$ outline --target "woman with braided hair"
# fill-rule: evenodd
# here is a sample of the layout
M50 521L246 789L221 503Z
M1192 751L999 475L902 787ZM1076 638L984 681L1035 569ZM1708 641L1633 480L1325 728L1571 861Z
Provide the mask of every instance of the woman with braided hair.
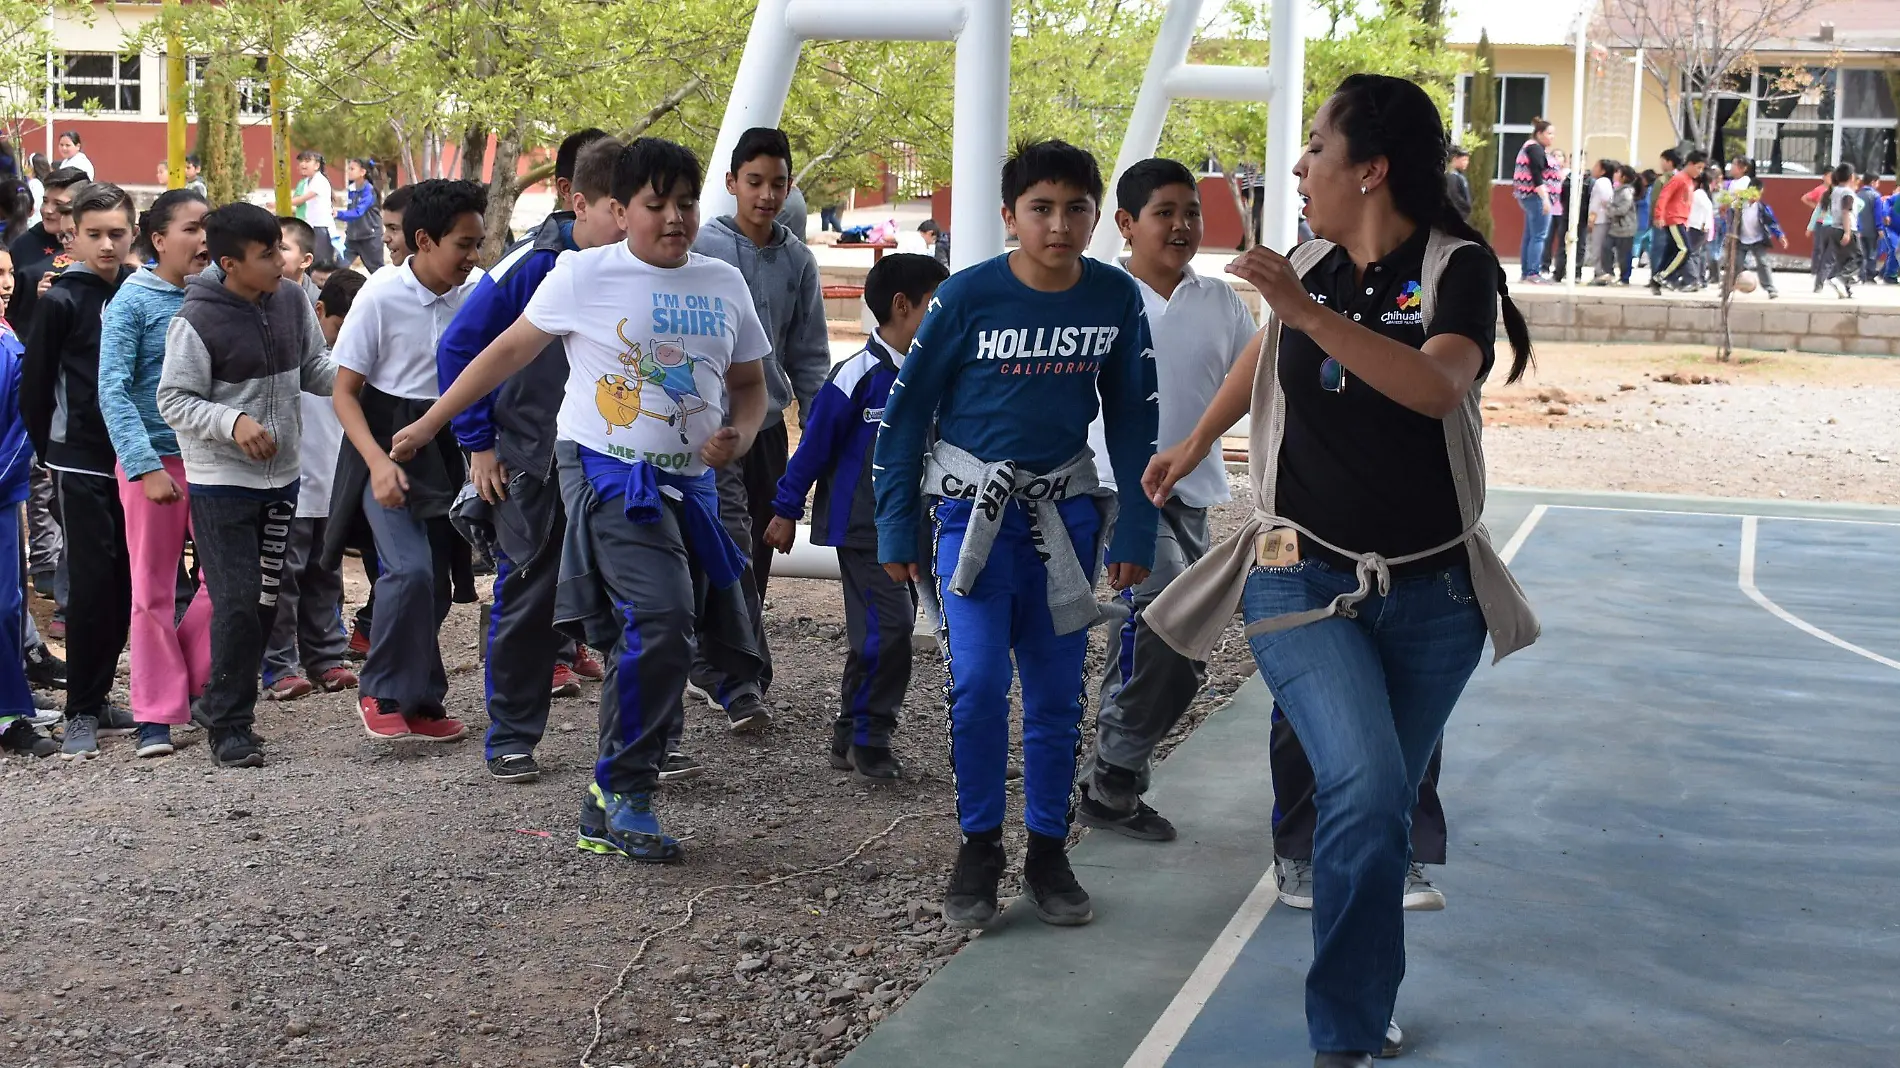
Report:
M1306 1012L1317 1068L1369 1068L1373 1056L1395 1054L1401 1038L1391 1016L1405 967L1402 898L1408 870L1410 814L1430 757L1489 636L1499 657L1533 642L1538 624L1479 523L1485 493L1478 392L1490 372L1500 304L1512 354L1508 380L1520 378L1532 355L1525 322L1509 298L1497 255L1448 202L1442 176L1450 146L1437 109L1422 88L1398 78L1355 74L1320 108L1295 173L1315 239L1283 255L1255 247L1229 268L1257 287L1272 314L1190 437L1154 457L1143 486L1159 502L1242 414L1253 413L1250 470L1257 512L1238 534L1182 577L1149 609L1151 629L1184 656L1205 660L1239 604L1256 663L1308 754L1316 782L1312 854L1314 954L1306 985Z

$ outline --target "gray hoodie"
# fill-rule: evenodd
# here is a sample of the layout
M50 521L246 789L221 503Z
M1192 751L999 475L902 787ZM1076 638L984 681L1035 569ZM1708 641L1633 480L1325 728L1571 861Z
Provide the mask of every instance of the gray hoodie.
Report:
M769 403L765 426L775 426L783 419L783 410L796 398L802 419L808 417L813 400L829 374L831 359L818 264L813 253L784 226L775 223L773 238L765 248L756 245L740 231L733 217L723 216L702 227L692 250L734 265L744 277L773 350L764 362Z

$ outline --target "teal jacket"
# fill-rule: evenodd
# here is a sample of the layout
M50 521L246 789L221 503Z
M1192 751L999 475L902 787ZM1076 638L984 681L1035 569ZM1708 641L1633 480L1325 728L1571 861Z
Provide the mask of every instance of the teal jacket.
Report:
M114 449L128 481L162 467L161 457L180 455L175 433L159 414L157 393L164 362L168 324L182 304L186 292L145 267L126 279L104 311L99 352L98 404Z

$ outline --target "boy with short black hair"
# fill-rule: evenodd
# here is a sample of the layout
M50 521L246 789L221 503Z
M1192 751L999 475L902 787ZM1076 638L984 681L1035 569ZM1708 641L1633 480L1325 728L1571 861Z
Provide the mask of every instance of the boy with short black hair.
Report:
M563 254L533 295L523 315L466 367L440 401L393 442L398 458L433 440L448 421L530 363L553 341L563 338L569 366L554 448L567 520L555 619L593 645L611 650L601 691L599 757L582 811L578 848L652 863L680 859L680 843L663 833L651 806L669 740L683 719L682 697L695 635L701 652L730 674L758 658L739 589L745 557L720 522L714 470L741 456L766 415L766 388L759 362L769 345L742 277L732 266L692 252L701 177L698 161L683 145L643 137L622 150L612 178L613 210L626 223L627 241Z
M601 666L554 626L555 599L565 518L553 473L557 415L570 369L562 341L546 345L531 364L450 421L457 440L468 453L473 487L493 509L497 564L484 677L489 724L483 752L492 778L508 783L535 782L541 771L533 755L545 732L552 695L578 695L577 662L591 679L600 677ZM475 288L442 337L436 357L438 384L446 392L479 354L518 319L563 253L625 241L624 222L616 217L611 189L623 143L602 134L568 159L569 172L556 174L556 186L569 190L567 200L530 236L509 249Z
M265 759L252 727L258 690L258 666L276 619L285 548L296 508L301 468L301 392L329 393L335 376L315 314L300 290L283 284L280 223L264 209L241 201L210 212L203 221L208 254L216 267L191 278L184 301L170 325L158 394L160 413L176 433L188 480L195 545L212 598L211 675L199 709L210 730L213 762L226 767L260 767Z
M463 737L466 727L443 706L448 685L437 633L451 603L450 562L457 539L447 517L464 481L464 460L452 437L444 434L400 464L389 456L390 436L430 408L439 394L434 353L442 335L480 277L475 267L484 235L485 189L474 182L434 179L419 183L401 219L406 240L415 251L393 275L359 291L332 352L338 369L333 405L350 447L341 450L321 564L336 568L359 516L372 531L380 572L376 581L376 622L359 680L359 711L364 729L372 739L453 742Z
M554 214L571 213L572 198L574 193L573 182L582 152L595 143L609 138L608 134L599 128L589 127L571 133L564 138L557 148L553 187L555 198Z
M292 216L279 217L281 232L280 254L283 278L299 288L313 305L320 295L320 288L309 274L315 260L316 232L306 221Z
M903 770L890 745L910 679L916 593L909 582L891 579L878 563L871 453L889 393L935 291L949 273L934 258L911 254L885 256L866 276L864 298L879 324L861 351L835 366L816 397L786 475L781 479L765 541L780 552L791 552L796 522L804 517L806 500L816 482L811 542L836 548L844 595L849 651L844 668L840 711L834 725L830 757L833 768L855 771L858 779L877 784L897 782Z
M401 186L390 192L383 202L383 238L388 257L388 263L376 273L381 274L386 268L400 267L413 252L404 223L404 214L415 194L416 185Z
M187 154L184 163L184 171L186 179L185 187L204 196L208 195L208 188L202 177L201 162L197 154Z
M755 127L742 134L732 153L725 187L737 200L736 214L711 220L700 232L693 250L740 269L772 348L763 361L769 404L764 427L743 458L719 473L723 517L731 534L747 552L752 572L748 602L764 664L758 679L727 678L703 662L695 665L694 683L724 707L734 732L758 730L770 724L761 696L772 675L760 616L771 569L771 551L762 538L773 515L772 502L788 465L789 441L784 412L795 399L804 420L830 369L831 359L819 270L814 254L777 220L791 188L792 159L789 143L782 130Z
M944 232L935 218L925 220L919 225L918 230L927 251L938 263L946 268L950 267L950 247L948 234Z
M1176 486L1160 512L1153 569L1144 583L1122 590L1116 602L1126 619L1107 633L1094 756L1081 787L1078 815L1083 824L1146 840L1172 840L1173 826L1139 799L1147 788L1154 750L1187 709L1204 681L1204 666L1181 656L1147 629L1144 611L1167 585L1205 554L1209 545L1207 510L1232 498L1218 446ZM1138 284L1152 338L1159 393L1159 441L1179 441L1188 436L1258 328L1252 314L1226 282L1197 274L1190 265L1204 237L1201 204L1194 175L1178 161L1155 158L1133 164L1118 181L1116 223L1132 250L1125 267ZM1104 450L1100 420L1091 429L1091 447ZM1107 466L1097 462L1098 476L1108 486L1117 485Z
M983 928L996 917L998 884L1006 862L1002 841L1012 675L1020 676L1023 710L1024 820L1030 834L1023 883L1040 919L1060 926L1087 923L1093 912L1065 857L1079 735L1087 628L1100 619L1093 589L1103 540L1107 540L1108 578L1115 590L1140 585L1155 554L1156 511L1139 486L1157 436L1156 378L1141 295L1133 278L1115 266L1082 258L1099 210L1103 179L1091 155L1058 140L1021 144L1002 169L1003 218L1020 241L1019 249L960 272L941 285L890 395L873 457L880 561L894 580L918 579L920 495L931 497L959 818L963 841L942 911L947 924ZM1106 534L1107 489L1098 485L1087 428L1102 410L1107 449L1120 489L1112 539Z

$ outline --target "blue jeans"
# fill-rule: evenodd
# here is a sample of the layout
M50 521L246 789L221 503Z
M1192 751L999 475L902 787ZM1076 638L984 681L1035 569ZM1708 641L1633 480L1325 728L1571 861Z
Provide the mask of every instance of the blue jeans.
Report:
M1335 617L1250 640L1261 674L1307 752L1315 776L1317 817L1312 847L1314 953L1305 988L1310 1045L1317 1051L1378 1052L1405 969L1403 887L1410 855L1410 817L1422 778L1447 720L1480 657L1487 631L1464 565L1447 570L1394 580L1389 595L1374 593L1355 607L1356 618ZM1247 622L1320 607L1358 586L1353 575L1310 560L1285 568L1255 568L1248 580L1242 602Z
M1551 219L1541 198L1534 196L1526 197L1520 195L1517 199L1526 217L1520 251L1520 270L1522 279L1534 278L1541 272Z

